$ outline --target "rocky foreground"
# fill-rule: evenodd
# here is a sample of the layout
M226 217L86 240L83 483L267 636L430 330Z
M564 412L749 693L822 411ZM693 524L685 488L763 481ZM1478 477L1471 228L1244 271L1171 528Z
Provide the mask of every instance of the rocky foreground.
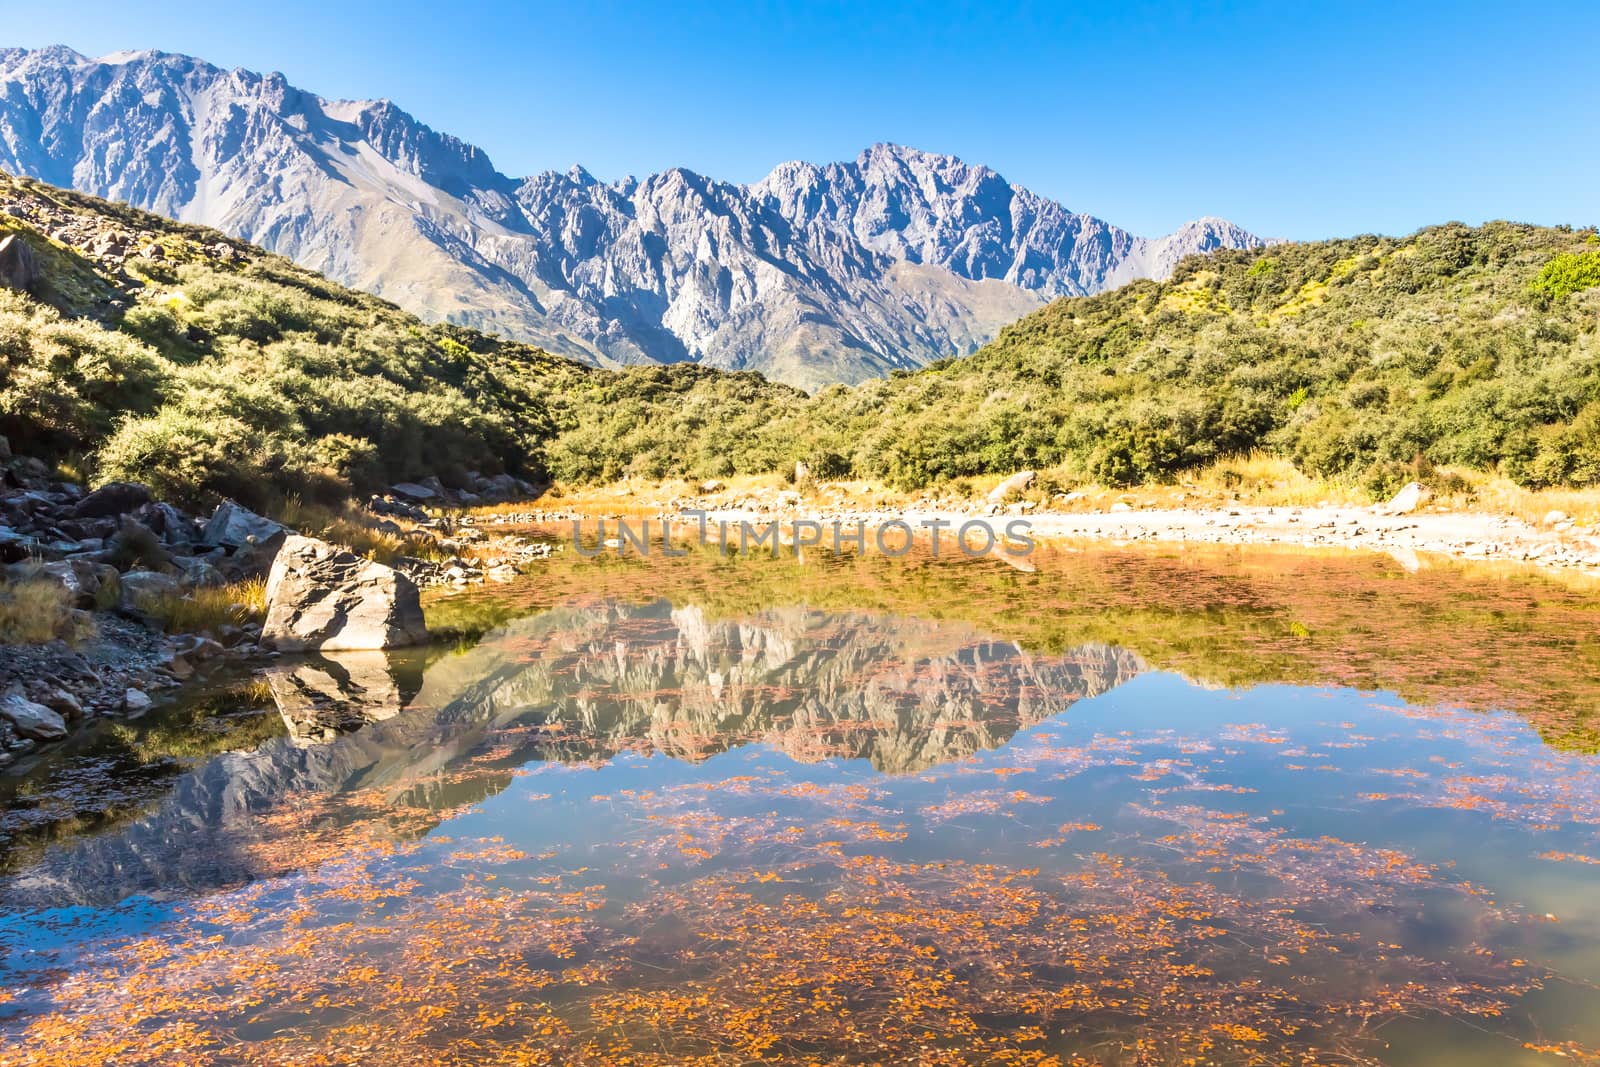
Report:
M510 580L528 560L548 554L548 546L491 538L480 530L447 521L421 507L422 503L461 505L482 497L407 483L367 503L371 533L405 535L404 544L428 546L430 558L401 556L383 565L226 501L202 518L155 498L143 484L117 482L91 490L54 476L39 460L13 455L0 437L0 606L16 617L31 612L42 618L12 620L44 631L42 638L0 644L0 769L69 733L75 724L101 717L140 717L153 706L157 693L228 664L247 666L287 653L384 649L422 643L428 639L418 590L429 585L461 586L484 580ZM511 495L525 488L516 482L480 486L486 493ZM262 605L252 606L251 582L263 582Z

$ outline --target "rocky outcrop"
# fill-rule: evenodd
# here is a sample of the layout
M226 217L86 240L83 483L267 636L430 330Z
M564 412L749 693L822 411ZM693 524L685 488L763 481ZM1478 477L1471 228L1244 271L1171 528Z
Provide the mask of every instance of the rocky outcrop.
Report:
M682 169L606 183L577 167L518 180L499 174L481 150L423 125L387 101L328 101L288 85L282 75L224 70L191 57L131 51L94 60L60 48L0 50L0 168L225 230L348 284L378 293L428 319L447 319L540 344L554 352L610 364L693 361L730 369L752 369L803 386L862 379L972 350L1050 297L1096 292L1139 277L1164 276L1186 254L1259 244L1258 238L1223 220L1205 217L1163 238L1146 239L1016 186L986 167L894 145L875 145L850 163L784 163L752 186L719 181ZM142 251L115 233L96 237L97 255L125 257Z
M330 651L386 649L422 643L428 640L417 587L411 580L395 570L313 538L295 535L287 536L277 554L266 581L267 613L261 643L282 651Z
M87 492L82 486L54 479L49 468L33 457L12 455L8 446L0 457L0 583L56 584L70 613L56 628L60 639L0 648L0 692L15 690L21 698L55 711L71 710L68 720L132 714L139 710L126 694L131 690L156 692L194 674L206 646L221 647L203 638L168 637L159 618L171 604L196 589L264 572L267 560L258 564L228 544L203 544L198 522L171 504L154 501L148 487L134 483L109 483ZM40 743L61 738L53 729L27 731L0 714L0 770L33 753ZM253 622L221 627L229 658L248 655L258 631Z
M32 249L25 239L16 234L9 234L0 238L0 286L26 292L32 291L38 279L38 268Z
M24 738L36 741L56 740L66 735L66 725L61 715L47 706L32 701L24 697L20 693L12 692L0 696L0 719L4 719Z
M263 563L272 560L292 530L275 521L256 514L231 501L225 501L216 508L198 540L205 546L224 549L232 555L247 561Z

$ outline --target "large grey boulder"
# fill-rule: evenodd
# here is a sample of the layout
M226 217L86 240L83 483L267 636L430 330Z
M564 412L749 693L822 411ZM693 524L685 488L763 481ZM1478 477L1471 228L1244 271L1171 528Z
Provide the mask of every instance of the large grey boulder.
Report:
M37 262L31 247L23 238L16 234L10 234L0 239L0 286L23 291L31 291L38 278Z
M1027 469L1009 477L994 488L988 495L988 503L1003 503L1012 495L1023 492L1032 485L1036 477L1035 472Z
M1429 496L1428 491L1419 483L1414 481L1408 483L1389 500L1377 509L1385 513L1397 515L1408 514L1416 510Z
M433 500L439 495L431 488L422 484L407 482L394 483L390 488L390 493L416 503L421 503Z
M65 722L59 714L46 706L33 702L15 691L0 696L0 717L11 722L18 734L26 738L39 741L55 740L65 736L67 731Z
M73 508L72 516L79 519L116 517L135 510L151 501L152 495L149 488L139 483L121 482L112 482L101 486L81 499Z
M183 590L180 580L173 576L158 572L135 569L120 576L119 606L126 612L144 612L152 609L159 601L180 596Z
M13 564L5 570L13 580L37 579L51 581L59 585L77 608L93 608L113 599L118 594L119 574L113 566L81 558L36 564L29 563Z
M208 546L220 546L233 550L235 558L255 559L263 561L271 558L293 531L280 523L257 514L231 501L223 501L213 514L201 536L201 544Z
M293 534L285 539L270 569L266 587L267 611L261 643L285 651L373 650L423 643L428 637L416 584L395 570L313 538Z

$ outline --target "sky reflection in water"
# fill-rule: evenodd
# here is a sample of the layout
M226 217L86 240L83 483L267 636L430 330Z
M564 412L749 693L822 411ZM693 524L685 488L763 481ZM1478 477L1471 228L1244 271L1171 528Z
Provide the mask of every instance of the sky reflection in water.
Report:
M1449 1063L1589 1062L1600 1039L1600 788L1582 744L1594 685L1586 670L1585 593L1447 572L1398 579L1367 561L1156 560L1112 555L1053 561L1038 578L965 563L890 577L863 560L785 588L776 570L722 570L727 561L563 564L539 583L475 602L498 623L480 642L432 659L367 657L288 663L271 684L294 729L235 752L191 758L132 812L91 831L16 849L0 892L0 1063L237 1063L452 1062ZM1381 660L1388 649L1394 688L1442 696L1456 673L1464 709L1316 683ZM1512 691L1485 648L1529 641L1573 665ZM1253 646L1269 672L1241 689L1201 685L1176 672L1207 659L1227 676ZM1364 629L1317 596L1319 579L1358 600L1377 588L1392 610ZM1499 633L1456 625L1461 610L1498 620ZM617 595L628 582L667 599Z

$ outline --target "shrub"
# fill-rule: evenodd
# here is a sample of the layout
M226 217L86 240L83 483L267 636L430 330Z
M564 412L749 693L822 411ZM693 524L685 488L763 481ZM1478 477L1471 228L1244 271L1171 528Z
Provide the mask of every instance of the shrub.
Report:
M70 596L60 583L48 578L24 578L20 580L0 579L0 645L37 644L59 639L74 641L82 637L78 616L73 612Z
M1600 251L1558 254L1543 267L1532 283L1533 290L1557 299L1581 291L1600 286Z

